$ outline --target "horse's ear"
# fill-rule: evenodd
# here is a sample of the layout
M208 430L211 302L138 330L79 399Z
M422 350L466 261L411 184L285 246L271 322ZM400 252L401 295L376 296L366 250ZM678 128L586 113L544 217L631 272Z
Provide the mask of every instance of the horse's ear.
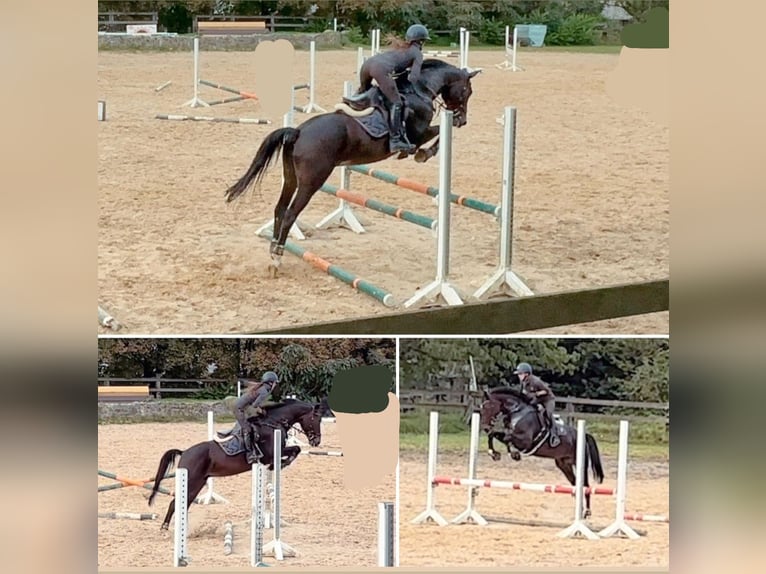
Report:
M483 394L484 400L489 400L489 394L487 390L485 389L483 389Z
M469 72L468 73L468 78L471 79L475 77L477 75L483 70L481 69L476 69Z

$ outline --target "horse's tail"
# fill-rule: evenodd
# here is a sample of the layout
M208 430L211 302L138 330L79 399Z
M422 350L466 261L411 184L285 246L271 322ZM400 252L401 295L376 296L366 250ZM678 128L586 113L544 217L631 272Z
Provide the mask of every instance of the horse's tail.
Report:
M183 451L176 449L170 449L164 453L160 461L158 469L155 475L154 483L148 501L149 506L152 506L154 498L159 490L161 481L167 474L168 470L172 469L176 458L182 455Z
M247 172L233 185L225 191L227 203L231 202L246 192L252 182L258 184L271 164L278 156L281 149L285 147L285 153L292 151L292 147L297 140L300 133L298 129L288 127L275 130L267 136L261 144Z
M586 442L587 452L590 459L592 472L593 472L594 476L598 483L602 483L604 479L604 474L599 451L597 444L593 436L589 434L586 434Z

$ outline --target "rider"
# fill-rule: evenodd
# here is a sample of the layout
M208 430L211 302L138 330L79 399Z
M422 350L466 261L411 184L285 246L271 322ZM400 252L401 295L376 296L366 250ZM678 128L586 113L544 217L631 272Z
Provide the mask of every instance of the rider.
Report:
M260 417L265 411L260 407L272 393L279 381L278 376L273 371L267 371L262 376L260 382L248 380L241 381L246 385L245 390L235 403L234 408L234 413L242 431L247 461L250 465L258 461L257 447L259 435L256 425L252 425L247 419L246 409L252 406L255 416Z
M389 106L390 152L403 151L414 154L416 147L407 140L405 126L403 120L403 100L397 88L396 82L392 75L400 75L409 69L408 82L415 83L419 82L421 66L423 61L422 47L424 42L430 39L427 28L420 24L414 24L409 27L406 33L404 42L397 40L393 49L373 56L366 60L360 70L360 88L357 93L361 94L372 87L372 80L376 81Z
M513 374L517 374L520 380L522 393L530 399L530 404L537 407L540 410L545 413L550 432L550 445L555 448L561 442L558 436L557 427L553 419L555 404L555 397L548 384L533 374L533 370L530 364L521 361L516 368Z

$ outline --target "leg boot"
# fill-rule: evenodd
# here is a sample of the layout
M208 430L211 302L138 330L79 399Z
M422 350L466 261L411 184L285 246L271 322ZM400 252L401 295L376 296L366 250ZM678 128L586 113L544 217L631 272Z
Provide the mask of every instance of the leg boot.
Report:
M409 143L406 139L405 129L402 120L402 104L394 104L391 108L389 126L390 133L389 142L389 148L391 152L405 152L410 154L415 152L416 146Z

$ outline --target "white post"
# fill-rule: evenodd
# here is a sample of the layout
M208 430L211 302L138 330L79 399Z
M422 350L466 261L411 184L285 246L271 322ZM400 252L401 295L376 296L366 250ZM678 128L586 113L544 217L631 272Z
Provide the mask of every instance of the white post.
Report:
M459 45L459 67L463 69L468 69L468 56L470 37L470 31L463 27L460 28Z
M433 482L435 476L438 446L438 431L439 413L436 411L431 411L429 421L429 445L427 475L427 496L426 509L412 521L414 525L432 520L441 526L446 526L449 522L435 509L434 498L434 491L435 487Z
M300 110L304 113L325 112L327 111L315 103L315 91L316 77L315 70L316 60L315 56L316 48L316 43L312 40L310 43L310 65L309 88L309 103Z
M337 32L337 18L333 18L333 31Z
M299 219L296 219L288 234L288 236L301 241L306 239L305 235L303 232L302 227L306 228ZM274 220L273 218L256 230L256 236L265 236L270 238L274 236ZM283 127L292 127L293 114L292 110L283 116ZM283 172L281 179L281 186L284 185L285 178ZM238 397L239 395L239 386L238 388Z
M604 538L609 538L621 533L626 537L632 539L636 539L640 538L639 534L630 526L625 521L625 514L627 479L628 443L629 425L628 420L621 420L619 428L618 476L617 484L616 501L616 510L615 521L597 534Z
M441 119L439 140L442 147L440 151L439 180L439 198L437 236L437 264L436 279L431 283L420 290L410 299L403 304L405 308L410 307L421 300L432 297L440 297L446 301L448 305L462 305L463 301L457 291L448 281L449 263L451 202L452 140L453 112L445 110L441 114Z
M278 561L282 561L286 557L292 557L296 556L296 551L288 544L281 540L280 530L281 522L281 507L280 503L281 493L281 468L282 454L281 445L282 431L277 428L274 432L273 457L274 468L272 481L274 493L274 500L272 517L273 531L273 539L263 547L263 554L266 556L274 556Z
M475 370L474 363L472 355L470 355L469 360L471 368L471 381L469 387L469 391L476 392L478 388Z
M175 475L174 499L175 503L174 534L174 567L183 567L188 565L187 536L188 538L188 512L187 508L188 492L188 470L185 468L177 468Z
M214 492L213 487L213 478L209 477L207 480L207 488L205 496L202 501L202 504L221 503L225 503L229 502L225 498ZM214 421L214 415L213 411L208 411L207 415L208 435L208 440L213 441L215 436Z
M524 69L516 64L516 59L518 43L518 32L516 27L514 26L512 34L512 44L511 41L511 37L510 26L505 26L505 39L504 43L505 55L505 60L501 63L496 65L497 68L505 70L517 71L521 71ZM507 60L510 56L511 61Z
M357 54L357 77L363 65L365 60L363 47L358 47Z
M251 567L261 567L266 565L263 561L263 516L265 507L264 500L264 466L255 462L251 467L252 473L251 512Z
M358 219L350 205L343 199L340 199L338 207L316 224L316 229L323 229L334 225L347 227L357 234L365 233L365 229ZM339 167L340 177L340 189L347 190L350 188L350 175L346 166ZM343 93L345 97L351 96L354 90L352 81L344 81Z
M98 100L98 121L105 121L106 119L106 102L102 100Z
M199 38L195 37L193 40L193 55L194 69L193 73L194 91L194 95L192 99L184 103L182 107L211 107L199 97Z
M394 567L396 564L395 529L394 518L395 510L393 502L379 502L378 507L378 567Z
M452 523L459 524L467 522L471 522L483 526L487 525L487 521L475 509L475 499L478 493L478 487L473 486L468 488L468 497L466 510L452 520ZM468 478L472 480L476 478L476 462L478 450L480 417L479 413L472 413L471 420L469 463Z
M585 463L585 421L581 419L577 421L576 464L575 505L574 521L569 527L559 533L557 536L563 538L570 538L580 535L592 540L598 539L598 535L594 533L582 519L584 504L584 477L587 470Z
M516 108L508 105L504 111L503 173L500 224L500 249L498 270L473 294L478 299L483 299L496 292L507 294L512 293L521 296L533 295L532 291L512 269L513 215L515 156Z
M371 32L371 56L373 56L380 52L380 29L373 29Z

